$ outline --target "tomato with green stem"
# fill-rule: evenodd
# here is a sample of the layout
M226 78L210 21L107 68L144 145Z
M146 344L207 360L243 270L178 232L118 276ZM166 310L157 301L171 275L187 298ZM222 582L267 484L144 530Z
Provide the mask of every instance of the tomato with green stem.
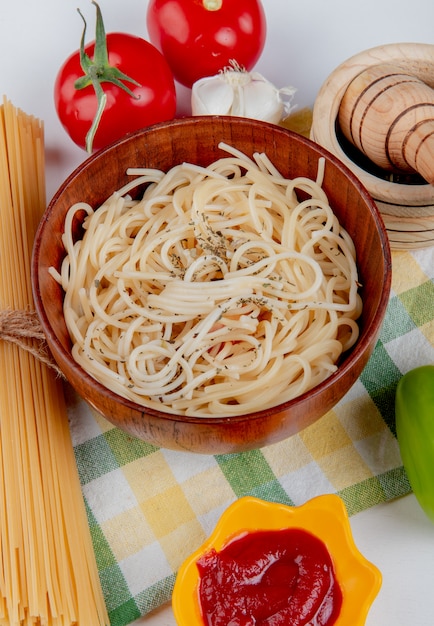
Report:
M264 48L266 36L266 19L261 0L149 0L147 12L147 27L151 42L163 53L177 81L188 87L201 78L217 74L233 61L248 71L252 69L258 60Z
M125 33L106 33L100 8L97 3L93 2L96 7L96 40L85 46L86 22L79 10L84 23L80 46L64 63L57 74L54 89L55 106L60 122L75 143L90 153L103 147L131 132L156 123L172 119L176 112L176 91L173 75L161 52L151 43L141 38Z

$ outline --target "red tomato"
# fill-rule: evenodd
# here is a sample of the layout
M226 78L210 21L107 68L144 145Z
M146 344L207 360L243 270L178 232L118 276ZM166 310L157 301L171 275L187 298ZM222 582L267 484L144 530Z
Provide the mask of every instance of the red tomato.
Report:
M198 79L216 74L234 60L248 71L252 69L261 55L265 43L266 31L266 21L264 11L260 0L149 0L147 14L147 26L150 39L163 54L172 70L175 79L189 88Z
M116 84L103 80L100 84L106 98L105 105L90 147L87 151L97 150L122 137L127 133L152 124L171 119L176 115L176 92L172 73L162 54L150 43L138 37L122 33L104 33L109 66L118 69L125 75L121 82L129 89L129 93ZM75 82L84 75L81 63L80 49L67 59L59 71L55 82L54 93L56 111L62 124L74 142L86 150L86 137L97 113L98 105L97 93L92 83L78 90ZM84 47L84 51L92 62L95 48L95 41ZM129 77L138 83L135 85Z

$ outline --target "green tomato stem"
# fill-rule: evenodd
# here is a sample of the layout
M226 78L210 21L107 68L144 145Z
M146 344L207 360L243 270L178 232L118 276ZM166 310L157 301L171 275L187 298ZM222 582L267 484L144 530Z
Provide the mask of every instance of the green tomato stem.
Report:
M93 150L93 141L101 119L105 109L107 97L98 81L97 80L94 84L95 91L97 95L98 108L90 128L86 135L85 142L86 150L90 155Z
M91 126L86 136L86 148L87 152L91 153L93 149L93 141L106 106L107 97L100 83L107 82L112 83L124 91L134 99L138 99L140 96L135 95L128 86L124 84L124 80L140 87L139 83L116 68L109 64L106 34L101 11L99 5L93 0L92 1L96 8L96 26L94 56L92 60L85 51L85 43L87 26L86 20L78 8L78 11L84 23L80 44L80 62L84 75L77 79L75 83L75 88L79 90L92 85L94 89L97 100L97 111Z

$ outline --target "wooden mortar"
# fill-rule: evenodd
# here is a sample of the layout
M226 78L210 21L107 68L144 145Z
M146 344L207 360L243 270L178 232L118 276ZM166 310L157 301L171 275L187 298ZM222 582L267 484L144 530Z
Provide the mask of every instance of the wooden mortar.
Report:
M374 199L381 213L386 226L391 247L397 249L415 249L434 245L434 185L430 184L419 175L405 174L399 177L376 165L347 139L340 128L339 117L342 101L351 83L366 70L379 65L388 64L397 66L406 74L418 79L434 90L434 45L413 43L399 43L379 46L366 50L349 58L336 68L326 79L318 92L314 105L310 137L340 159L361 181Z
M430 184L434 184L434 90L415 75L407 73L400 65L385 63L371 66L356 76L347 87L339 108L338 120L340 127L346 138L379 167L392 172L417 172Z

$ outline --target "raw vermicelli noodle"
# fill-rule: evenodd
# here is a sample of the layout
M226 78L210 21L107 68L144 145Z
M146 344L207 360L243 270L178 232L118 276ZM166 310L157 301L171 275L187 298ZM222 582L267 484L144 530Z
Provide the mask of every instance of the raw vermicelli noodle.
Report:
M184 162L166 172L148 169L134 169L127 171L135 178L95 210L83 202L72 206L67 216L63 241L67 253L59 272L50 269L65 291L64 316L72 341L74 359L89 373L118 394L143 405L172 413L201 416L230 416L260 410L291 399L319 384L335 370L340 355L354 344L358 336L357 319L361 311L355 250L350 237L339 223L321 186L323 161L319 161L317 181L306 178L284 179L265 154L255 154L252 160L227 144L220 144L229 154L205 168ZM72 222L76 213L85 210L84 237L75 243L72 234ZM147 184L141 199L131 199L132 189Z
M2 317L0 349L0 626L108 626L109 620L96 560L70 432L66 400L61 379L40 358L40 349L34 322L23 326L27 336L20 343L11 340L25 314L33 312L34 306L31 283L31 257L36 230L46 206L45 189L45 158L44 127L42 121L15 106L4 96L0 108L0 309Z

